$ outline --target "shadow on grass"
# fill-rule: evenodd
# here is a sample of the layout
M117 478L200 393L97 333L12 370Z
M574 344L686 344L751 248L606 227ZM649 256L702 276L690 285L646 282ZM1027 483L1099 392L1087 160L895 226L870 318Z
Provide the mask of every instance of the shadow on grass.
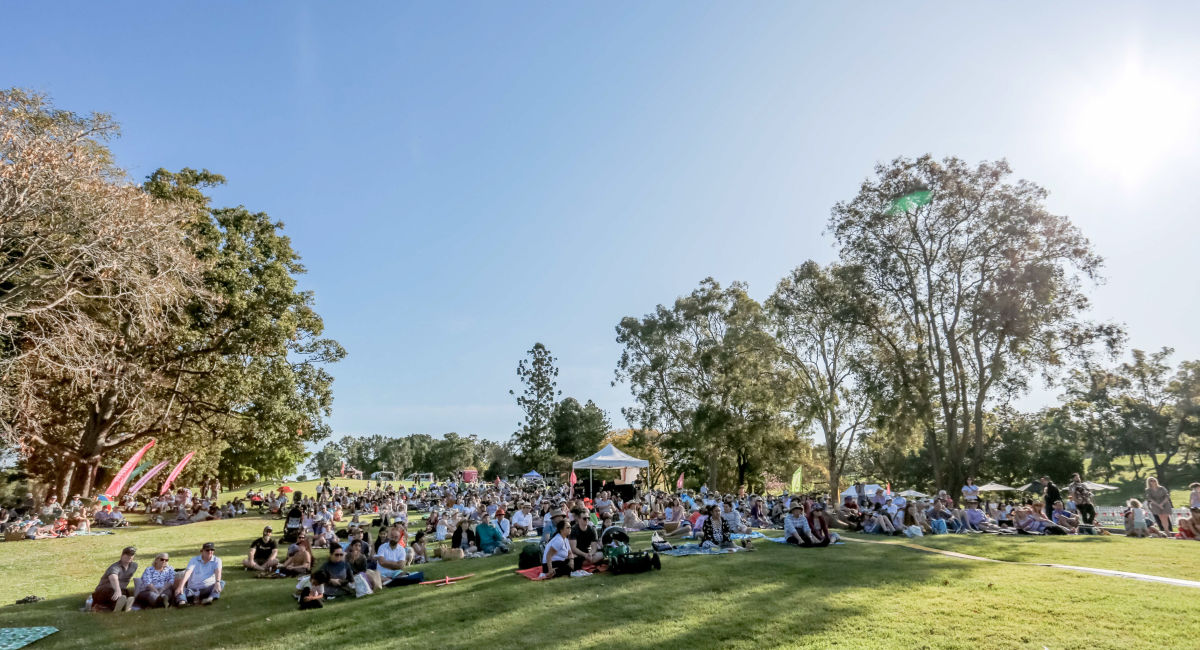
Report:
M750 639L788 646L785 634L832 635L842 619L871 607L878 594L897 593L911 587L947 585L965 579L978 565L881 545L849 544L822 549L802 549L760 542L758 552L664 559L662 572L533 582L515 575L516 555L421 566L429 579L475 572L476 576L451 587L413 586L392 589L364 599L340 599L317 611L297 612L291 580L258 580L236 566L246 545L240 542L217 542L227 566L227 595L212 606L115 614L76 612L87 594L65 596L34 605L0 608L0 626L53 625L63 631L38 644L47 647L325 647L351 645L356 648L395 647L406 642L447 647L602 645L642 648L673 646L707 647L737 645ZM195 549L170 548L175 566L182 566ZM898 553L904 553L904 563L894 562Z

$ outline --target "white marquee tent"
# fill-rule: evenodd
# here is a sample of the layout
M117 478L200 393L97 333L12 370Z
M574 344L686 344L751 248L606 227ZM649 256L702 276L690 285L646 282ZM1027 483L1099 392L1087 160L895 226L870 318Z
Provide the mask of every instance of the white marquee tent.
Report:
M635 458L619 450L613 444L609 444L598 452L586 458L573 463L573 469L589 469L589 486L591 482L591 471L597 469L615 469L622 470L622 480L631 484L637 475L637 470L649 467L649 461ZM632 469L632 473L625 471Z

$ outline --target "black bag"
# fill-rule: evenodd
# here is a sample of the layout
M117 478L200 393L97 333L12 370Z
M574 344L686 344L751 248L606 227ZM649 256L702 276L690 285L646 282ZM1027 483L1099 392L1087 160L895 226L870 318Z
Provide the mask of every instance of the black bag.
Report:
M406 575L396 577L383 584L385 588L388 588L406 586L419 583L424 580L424 576L423 572L413 572Z
M655 568L662 569L657 553L651 554L644 551L637 551L610 558L609 563L610 572L617 574L642 573Z
M523 546L518 558L518 566L520 571L542 565L542 560L543 550L540 543L530 543Z

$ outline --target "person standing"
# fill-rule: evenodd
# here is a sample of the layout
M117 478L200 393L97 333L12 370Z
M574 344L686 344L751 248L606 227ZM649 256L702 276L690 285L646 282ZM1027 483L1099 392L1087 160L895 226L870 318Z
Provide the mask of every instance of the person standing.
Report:
M961 491L966 507L973 503L978 503L979 499L979 487L974 485L974 477L967 477L966 484L962 487Z
M1093 525L1095 517L1094 496L1081 479L1080 474L1074 473L1072 476L1072 481L1068 487L1068 494L1075 504L1083 523L1089 526Z
M1173 531L1170 515L1173 506L1169 490L1166 486L1161 485L1156 477L1148 477L1146 483L1146 504L1150 512L1158 523L1161 531Z
M123 549L120 558L106 569L92 595L92 609L118 611L130 611L134 601L129 585L135 574L138 566L133 560L136 555L136 548L131 546Z
M1043 491L1044 507L1043 512L1048 514L1053 512L1055 502L1062 500L1061 490L1046 476L1042 476L1039 480L1043 486Z

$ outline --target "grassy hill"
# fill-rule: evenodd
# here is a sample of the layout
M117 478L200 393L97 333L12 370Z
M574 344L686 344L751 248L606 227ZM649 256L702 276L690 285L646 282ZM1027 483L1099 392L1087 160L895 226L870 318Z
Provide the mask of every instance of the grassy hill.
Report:
M409 645L449 648L576 646L638 648L688 647L905 648L1179 647L1179 635L1200 621L1200 599L1194 589L1025 566L963 560L916 552L898 543L872 544L854 541L825 549L800 549L762 542L754 553L663 559L663 571L631 576L596 575L588 578L533 582L514 575L515 555L424 566L427 578L474 573L475 577L450 587L409 586L361 599L341 599L318 611L300 612L291 596L293 580L259 580L237 567L250 542L262 528L263 518L245 518L172 527L139 527L108 536L0 544L0 602L9 603L30 593L47 597L43 603L0 607L0 626L54 625L62 631L37 643L34 648L322 648L326 647L387 648ZM207 541L213 541L226 564L227 594L213 606L113 614L78 612L102 572L126 544L136 545L143 566L153 552L168 550L174 566L180 567ZM922 544L1006 559L1066 562L1200 580L1200 544L1171 540L1138 540L1121 538L1005 539L957 536L921 540ZM646 534L634 536L644 546Z
M1118 490L1101 492L1096 495L1097 505L1123 506L1131 497L1144 500L1146 476L1156 476L1153 464L1148 456L1139 456L1141 466L1140 479L1136 476L1133 464L1127 456L1114 462L1114 468L1118 469L1118 473L1110 479L1105 481L1089 476L1089 480L1099 481L1118 488ZM1171 490L1173 504L1177 507L1187 507L1189 496L1188 484L1200 481L1200 465L1193 463L1184 464L1178 454L1168 466L1166 472L1157 478ZM1089 469L1090 462L1084 468Z

